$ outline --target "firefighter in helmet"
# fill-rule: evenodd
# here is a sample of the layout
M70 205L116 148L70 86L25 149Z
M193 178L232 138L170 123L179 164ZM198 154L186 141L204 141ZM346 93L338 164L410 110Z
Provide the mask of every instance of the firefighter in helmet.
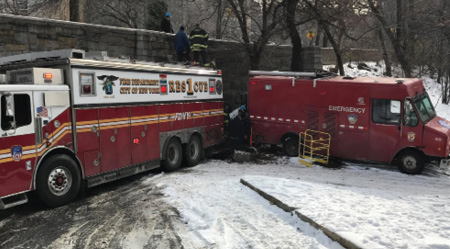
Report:
M203 63L203 66L208 67L210 66L210 63L208 59L207 52L208 44L207 46L208 37L208 33L204 30L200 28L200 24L196 24L195 29L191 31L190 36L191 46L191 50L194 54L194 65L200 65L199 60L199 55L201 55Z

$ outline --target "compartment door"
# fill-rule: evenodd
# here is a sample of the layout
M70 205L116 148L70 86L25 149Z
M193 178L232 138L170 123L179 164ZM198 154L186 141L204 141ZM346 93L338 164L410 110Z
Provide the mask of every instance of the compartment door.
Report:
M131 141L130 126L129 109L126 107L118 107L116 108L103 108L99 109L100 137L101 162L102 172L107 172L127 166L131 164Z
M152 160L159 159L159 134L158 111L158 106L154 105L152 106L144 106L132 107L130 108L131 126L132 152L132 163L134 164Z

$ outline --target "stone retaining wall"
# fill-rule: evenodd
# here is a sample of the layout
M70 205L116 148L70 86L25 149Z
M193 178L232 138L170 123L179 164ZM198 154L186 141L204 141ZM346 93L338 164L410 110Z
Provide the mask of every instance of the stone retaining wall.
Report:
M174 57L173 35L151 30L134 29L64 21L29 17L0 14L0 56L6 56L38 51L75 48L90 51L107 51L110 57L126 56L139 60L154 61L158 62L165 61L172 61ZM243 45L237 42L221 40L210 39L208 52L211 58L215 58L217 66L223 73L225 100L236 107L240 102L240 95L247 91L247 76L250 64ZM290 70L291 46L268 46L262 56L260 70ZM303 55L305 70L322 69L322 54L318 48L305 48ZM332 62L333 54L328 51L323 51L325 62Z

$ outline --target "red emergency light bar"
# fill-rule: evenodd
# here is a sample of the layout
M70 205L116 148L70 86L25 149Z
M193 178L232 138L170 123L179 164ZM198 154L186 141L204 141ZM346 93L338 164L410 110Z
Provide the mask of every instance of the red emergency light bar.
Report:
M44 73L44 78L49 80L53 78L53 74L51 73Z

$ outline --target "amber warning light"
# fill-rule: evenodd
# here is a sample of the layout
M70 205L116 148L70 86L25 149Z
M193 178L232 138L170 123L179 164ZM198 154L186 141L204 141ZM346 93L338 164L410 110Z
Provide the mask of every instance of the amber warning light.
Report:
M51 80L53 78L53 74L51 73L44 73L44 79L49 80Z

